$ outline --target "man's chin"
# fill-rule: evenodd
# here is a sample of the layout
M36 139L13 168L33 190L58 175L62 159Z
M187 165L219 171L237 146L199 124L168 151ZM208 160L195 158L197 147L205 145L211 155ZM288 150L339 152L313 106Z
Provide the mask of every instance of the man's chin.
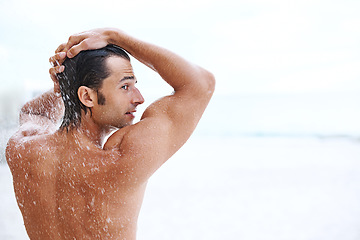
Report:
M120 129L127 126L133 125L133 121L125 123L124 123L113 126L115 128Z

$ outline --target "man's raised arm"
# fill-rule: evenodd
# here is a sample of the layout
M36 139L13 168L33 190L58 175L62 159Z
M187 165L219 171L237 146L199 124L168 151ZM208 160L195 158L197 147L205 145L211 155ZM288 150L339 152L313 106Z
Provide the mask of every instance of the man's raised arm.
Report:
M48 127L55 126L63 115L64 106L61 98L60 89L57 78L55 76L56 73L64 70L64 66L56 66L51 68L49 72L54 84L54 88L27 102L22 108L20 112L19 122L21 126L28 123L27 126L31 127L35 127L37 125L42 125L43 129L48 129ZM60 59L65 57L65 53L61 53L56 56L49 59L50 63L54 65Z
M113 29L96 29L89 31L74 35L70 37L67 43L62 45L58 48L58 52L66 52L68 57L73 57L83 50L94 49L100 48L110 44L118 45L127 51L138 60L157 72L174 90L174 93L159 100L150 105L145 111L140 122L130 128L121 143L122 156L127 156L126 151L131 152L132 159L143 159L142 163L136 164L144 169L138 169L140 173L146 179L186 142L194 130L204 111L214 91L215 84L215 80L212 74L200 67L191 63L174 53L161 47L148 43L130 36L119 30ZM116 143L116 134L110 140L115 139L114 143Z
M24 124L30 119L36 122L36 118L41 118L55 124L59 121L63 114L62 109L63 111L63 106L61 98L59 94L55 94L53 90L49 90L41 95L26 103L22 108L20 112L20 125Z
M139 40L116 29L97 29L85 32L71 36L67 44L62 46L57 50L67 52L67 57L73 57L83 50L102 48L108 44L114 44L120 46L137 59L160 74L162 78L170 84L174 88L175 92L180 90L183 88L188 88L187 91L192 91L194 92L206 90L212 92L214 88L215 82L214 77L208 72L200 67L190 63L181 57L170 51L158 46Z

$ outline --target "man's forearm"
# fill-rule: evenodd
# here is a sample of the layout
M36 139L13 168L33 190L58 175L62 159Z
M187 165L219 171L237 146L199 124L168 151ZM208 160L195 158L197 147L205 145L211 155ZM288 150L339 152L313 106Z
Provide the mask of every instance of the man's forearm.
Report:
M52 121L52 122L57 123L59 120L63 115L63 108L64 110L63 102L61 98L58 94L55 94L53 90L49 90L38 97L28 102L22 107L20 115L20 122L21 124L24 117L24 115L36 115L45 117Z
M214 79L210 73L203 69L191 63L174 53L161 47L136 39L120 31L109 31L109 42L110 42L123 48L127 51L134 57L149 67L158 72L161 77L173 87L175 91L179 90L185 87L194 91L201 90L213 87Z
M170 85L174 88L175 92L182 90L193 96L203 96L210 92L213 92L215 84L214 76L207 71L191 63L174 53L163 48L137 39L117 29L96 29L73 35L69 38L67 43L60 45L56 51L57 53L54 57L59 59L61 63L65 59L59 55L62 52L66 52L67 56L71 58L77 55L80 51L100 48L104 47L108 44L114 44L123 48L138 60L159 73L162 78Z

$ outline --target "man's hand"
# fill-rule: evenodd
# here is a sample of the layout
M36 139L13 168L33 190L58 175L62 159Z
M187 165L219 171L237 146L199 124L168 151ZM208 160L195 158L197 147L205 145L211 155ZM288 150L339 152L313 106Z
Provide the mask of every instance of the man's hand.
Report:
M83 32L70 36L68 42L59 46L55 52L57 53L62 52L66 52L68 58L72 58L82 51L87 50L91 50L103 48L109 44L111 39L111 34L116 31L118 32L120 31L116 29L103 28L99 29L95 29Z
M64 71L64 67L62 64L66 58L66 57L71 58L75 57L78 53L85 50L89 50L98 49L106 46L111 43L111 37L112 33L121 31L117 30L118 29L102 28L100 29L95 29L75 34L69 37L68 42L61 44L56 50L54 56L50 57L49 61L52 66L49 70L50 76L54 83L54 91L60 93L60 90L56 74Z
M64 52L58 52L60 53L56 53L54 56L50 57L49 61L52 66L49 70L49 73L52 80L54 84L54 92L56 93L60 93L60 89L57 77L56 76L57 73L60 73L64 71L64 67L62 64L66 57L66 53Z

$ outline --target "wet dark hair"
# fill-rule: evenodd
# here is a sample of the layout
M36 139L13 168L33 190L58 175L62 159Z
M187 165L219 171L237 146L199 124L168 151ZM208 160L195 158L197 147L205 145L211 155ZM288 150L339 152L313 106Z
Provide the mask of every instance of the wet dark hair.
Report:
M102 85L103 80L109 76L110 72L106 65L106 59L112 56L118 56L130 61L130 58L126 52L121 48L115 45L108 45L102 49L82 51L73 58L67 58L63 64L65 68L64 72L57 74L62 98L64 102L65 108L64 116L60 128L61 129L77 128L80 124L81 120L81 113L82 109L86 114L88 109L91 114L91 110L80 101L77 93L80 86L85 86L95 90L98 95L98 103L103 105L105 102L105 98L99 91Z

